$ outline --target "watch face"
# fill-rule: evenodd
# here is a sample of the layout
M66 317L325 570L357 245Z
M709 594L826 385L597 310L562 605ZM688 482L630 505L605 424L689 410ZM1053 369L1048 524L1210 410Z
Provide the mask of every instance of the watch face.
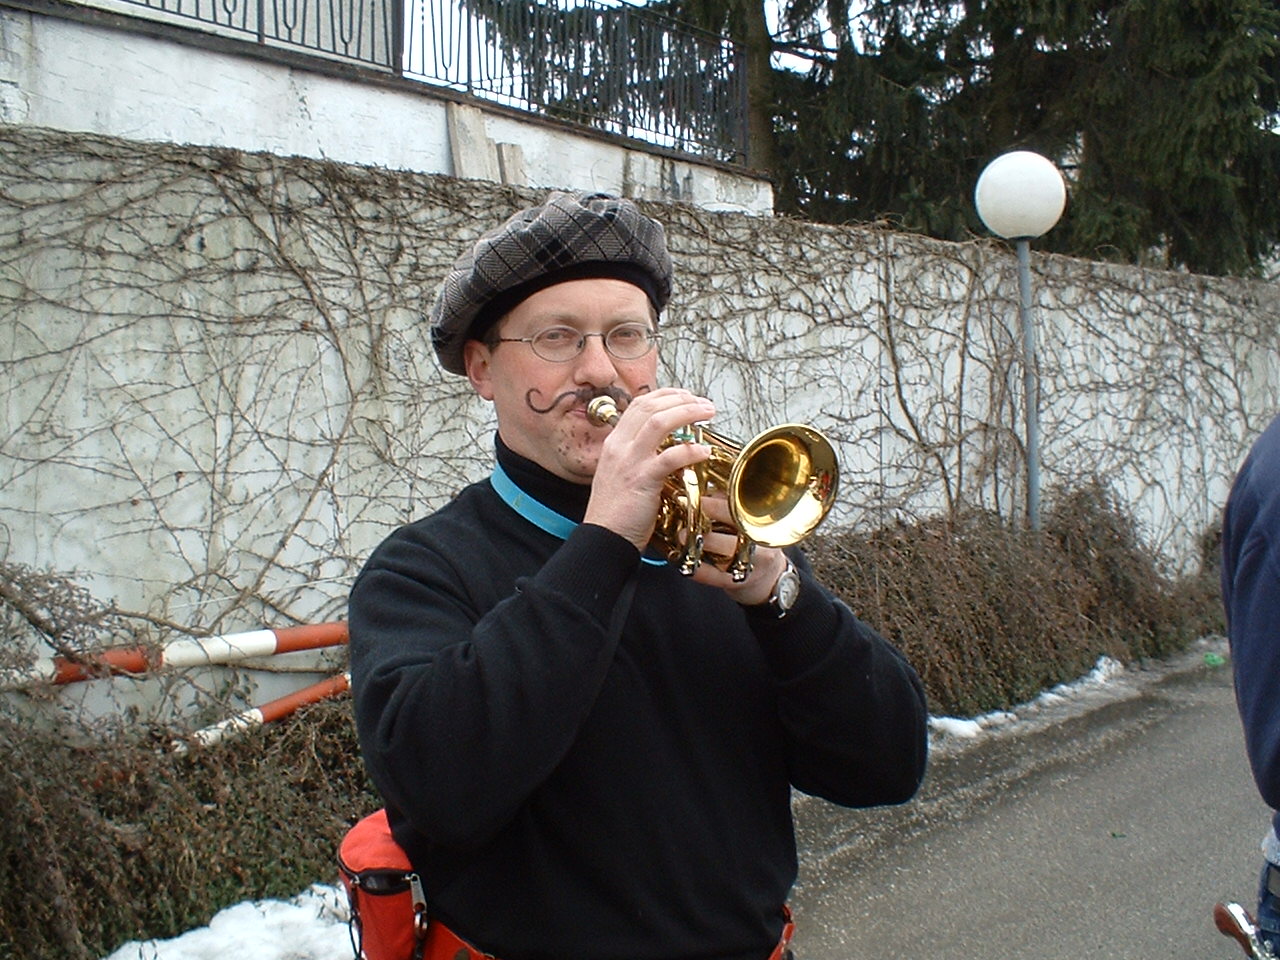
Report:
M800 585L799 575L792 569L788 569L781 576L776 586L776 604L783 611L789 610L797 598Z

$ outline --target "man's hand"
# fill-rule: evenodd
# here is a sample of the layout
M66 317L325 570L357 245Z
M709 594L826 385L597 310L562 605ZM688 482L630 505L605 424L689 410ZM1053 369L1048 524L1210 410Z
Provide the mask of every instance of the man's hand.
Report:
M663 484L670 474L709 458L709 449L704 445L681 442L660 450L671 433L690 424L711 419L716 411L710 400L676 388L661 388L636 397L623 412L614 426L598 428L612 431L603 443L584 520L607 528L624 537L643 552L652 536L659 508Z
M753 605L766 602L786 565L786 557L779 548L758 547L754 553L752 573L744 581L734 582L730 574L705 560L692 577L695 581L723 589L737 602L744 605ZM727 501L718 493L702 499L703 514L719 527L734 529ZM712 531L706 535L703 552L729 557L734 554L737 538L735 533Z

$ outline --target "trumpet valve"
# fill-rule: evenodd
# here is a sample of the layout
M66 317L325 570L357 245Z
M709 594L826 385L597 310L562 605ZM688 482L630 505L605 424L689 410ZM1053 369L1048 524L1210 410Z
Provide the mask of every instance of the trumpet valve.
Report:
M689 539L683 552L679 554L679 572L684 576L692 576L697 570L701 563L704 546L704 535L699 533Z
M753 558L756 548L756 544L744 536L740 535L734 555L726 569L730 574L735 584L745 581L754 568Z

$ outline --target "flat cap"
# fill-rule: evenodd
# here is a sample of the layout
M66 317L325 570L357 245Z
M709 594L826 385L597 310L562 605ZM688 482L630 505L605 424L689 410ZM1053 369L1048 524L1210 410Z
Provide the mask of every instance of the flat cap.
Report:
M516 214L499 227L485 233L455 263L438 288L430 316L432 344L445 371L464 375L464 343L481 337L488 328L524 298L554 283L587 277L618 277L642 287L658 312L665 306L671 295L673 268L662 225L641 213L632 201L599 192L552 192L544 203Z

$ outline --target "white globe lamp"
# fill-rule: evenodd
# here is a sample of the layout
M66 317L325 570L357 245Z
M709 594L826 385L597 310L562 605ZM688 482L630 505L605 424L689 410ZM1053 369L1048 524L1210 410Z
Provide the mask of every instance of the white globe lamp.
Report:
M1003 154L989 163L978 179L974 197L977 211L984 224L996 235L1006 239L1036 238L1043 235L1057 223L1065 209L1066 187L1060 171L1049 159L1035 152L1020 150Z
M1027 483L1027 517L1032 530L1040 530L1040 459L1039 388L1032 309L1029 247L1031 239L1047 233L1059 220L1065 208L1066 186L1060 171L1048 158L1031 151L1019 150L1003 154L988 164L979 177L974 194L975 205L980 218L991 232L1015 243L1018 264L1019 314L1022 331L1026 429L1025 448Z

